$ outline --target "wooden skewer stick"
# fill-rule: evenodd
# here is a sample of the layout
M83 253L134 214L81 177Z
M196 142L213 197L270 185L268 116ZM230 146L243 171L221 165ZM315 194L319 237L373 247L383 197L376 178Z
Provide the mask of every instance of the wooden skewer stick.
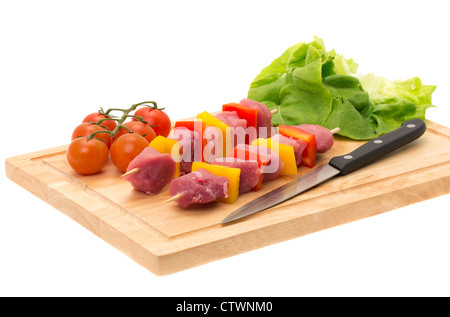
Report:
M140 168L134 168L127 172L120 176L124 177L125 176L134 174L140 171Z
M176 200L182 197L183 195L184 194L181 193L177 194L162 202L161 204L165 204L172 201Z
M329 131L333 134L335 134L339 132L340 130L340 128L338 127L336 128L335 128Z

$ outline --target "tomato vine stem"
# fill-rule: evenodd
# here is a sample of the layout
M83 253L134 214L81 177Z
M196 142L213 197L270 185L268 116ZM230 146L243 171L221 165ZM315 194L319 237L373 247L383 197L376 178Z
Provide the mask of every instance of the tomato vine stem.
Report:
M123 125L123 124L127 118L132 117L136 118L142 122L148 123L142 119L142 117L130 114L130 112L134 111L137 107L141 106L146 105L151 108L155 109L159 109L155 101L146 101L131 105L128 109L114 108L110 108L105 111L101 108L100 113L106 116L106 118L99 120L97 124L101 125L102 121L112 120L117 121L117 125L114 130L110 131L108 130L96 131L91 134L87 139L87 141L95 137L96 134L101 133L108 133L112 139L121 128L126 128L131 134L132 132L130 129ZM121 111L123 115L119 118L114 118L109 113L113 111ZM152 104L154 106L149 106L148 104Z

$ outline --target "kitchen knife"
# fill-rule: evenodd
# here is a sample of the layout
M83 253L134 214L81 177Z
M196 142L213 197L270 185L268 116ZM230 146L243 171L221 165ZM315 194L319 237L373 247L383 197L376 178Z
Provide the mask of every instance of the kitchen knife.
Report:
M222 221L223 224L239 219L269 208L288 200L313 187L337 175L346 175L358 169L363 167L389 153L415 140L424 134L426 129L426 125L424 121L420 119L414 119L403 122L400 128L376 138L372 139L350 153L340 156L333 157L328 163L324 164L301 176L269 192L242 206L233 212Z

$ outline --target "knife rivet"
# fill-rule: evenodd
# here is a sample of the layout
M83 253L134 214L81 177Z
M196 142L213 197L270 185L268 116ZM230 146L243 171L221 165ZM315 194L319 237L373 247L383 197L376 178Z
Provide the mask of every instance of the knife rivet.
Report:
M413 128L417 126L414 124L409 124L405 127L409 128Z
M379 139L375 140L374 139L374 143L378 144L383 143L383 141Z
M351 155L345 155L343 158L348 160L353 158L353 156Z

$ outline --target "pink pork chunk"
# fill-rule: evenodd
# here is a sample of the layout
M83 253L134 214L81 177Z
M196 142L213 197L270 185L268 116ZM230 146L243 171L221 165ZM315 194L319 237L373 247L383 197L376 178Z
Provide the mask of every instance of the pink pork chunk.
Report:
M216 117L217 118L229 126L230 126L230 135L232 144L230 145L233 147L240 143L245 143L250 144L250 142L256 138L256 130L252 129L247 130L247 122L245 119L241 119L238 115L236 111L222 111L217 114Z
M303 152L306 147L307 147L307 143L303 140L285 136L280 134L277 134L273 136L272 135L271 139L276 142L283 144L288 145L293 147L295 157L297 166L300 166L302 162Z
M191 172L192 164L193 161L201 161L201 147L202 141L200 136L198 132L190 130L184 127L176 127L169 138L179 140L181 160L180 165L180 174L183 175Z
M198 169L198 170L174 179L169 186L169 195L174 196L180 194L182 196L175 201L182 207L187 207L193 204L202 204L214 201L220 198L224 198L228 197L228 188L229 180L225 177L217 176L203 168Z
M263 178L263 182L269 181L274 179L278 177L281 173L284 167L284 162L280 158L277 153L276 153L267 147L263 146L254 146L246 144L238 144L236 147L237 149L246 150L252 153L256 153L263 156L267 157L269 161L267 165L263 167L262 173L264 174Z
M320 153L324 153L331 149L334 143L334 139L333 135L330 130L324 127L318 125L310 124L303 124L296 126L299 128L305 131L315 135L317 144L317 152Z
M124 176L123 178L129 182L136 190L144 192L149 195L157 194L167 185L169 184L175 174L176 168L176 164L171 155L167 153L163 154L151 147L147 147L133 160L130 163L127 169L127 172L136 168L140 169L136 173Z
M258 184L262 171L257 161L253 160L244 160L236 158L230 157L220 157L222 158L217 158L210 164L216 165L220 165L235 168L239 168L241 172L240 171L239 193L242 194L250 191Z
M247 127L247 121L244 119L239 118L236 111L223 111L218 113L215 117L231 127L238 128L236 127L240 127L245 130Z
M252 108L256 109L258 110L257 119L257 137L270 138L275 132L273 128L272 119L272 114L268 107L264 104L247 98L240 100L239 104Z

